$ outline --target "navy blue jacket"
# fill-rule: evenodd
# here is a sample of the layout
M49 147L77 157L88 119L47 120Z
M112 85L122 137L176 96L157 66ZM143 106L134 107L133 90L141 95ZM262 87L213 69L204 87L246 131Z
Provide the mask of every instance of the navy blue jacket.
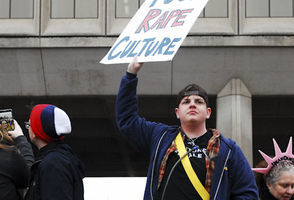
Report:
M72 149L68 145L63 143L63 141L53 142L40 149L40 152L39 152L35 162L31 168L31 176L29 188L24 200L84 200L84 192L83 183L82 179L84 178L84 169L83 165L77 157L73 154Z
M157 189L158 183L159 170L163 157L178 133L178 126L169 126L161 123L151 122L138 116L138 101L136 91L138 79L135 75L128 73L122 79L116 101L116 120L119 129L126 138L139 150L148 153L150 160L147 176L147 180L144 197L144 200L153 200ZM210 197L211 200L258 200L258 194L253 173L246 159L241 150L235 142L222 136L221 137L220 148L217 159L215 169L213 176Z

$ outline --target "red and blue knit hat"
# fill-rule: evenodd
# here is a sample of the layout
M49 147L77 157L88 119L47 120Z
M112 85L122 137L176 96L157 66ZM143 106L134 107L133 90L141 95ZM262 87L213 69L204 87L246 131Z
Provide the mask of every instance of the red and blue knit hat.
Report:
M53 105L47 104L39 104L34 107L31 113L30 118L30 125L34 134L41 139L48 143L52 142L53 141L60 140L64 139L64 135L72 133L71 132L71 124L70 120L68 116L64 111L57 107Z

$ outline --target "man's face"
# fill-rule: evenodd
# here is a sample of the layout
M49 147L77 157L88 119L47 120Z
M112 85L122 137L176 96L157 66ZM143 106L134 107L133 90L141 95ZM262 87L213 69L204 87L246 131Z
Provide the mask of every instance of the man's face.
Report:
M290 200L291 198L294 194L294 174L290 172L282 172L282 173L278 181L271 185L267 183L267 188L268 186L269 190L274 197L279 200Z
M206 102L205 102L203 98L197 95L190 95L192 96L187 96L182 99L179 105L175 110L177 118L181 120L181 124L186 123L191 123L191 122L195 123L195 122L200 124L205 122L210 116L211 112L211 108L207 108Z

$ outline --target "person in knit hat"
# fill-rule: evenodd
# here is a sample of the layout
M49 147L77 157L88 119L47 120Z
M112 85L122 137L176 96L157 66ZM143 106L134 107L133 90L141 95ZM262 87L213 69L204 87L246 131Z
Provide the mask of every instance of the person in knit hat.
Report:
M71 133L71 124L70 119L66 113L61 109L53 105L47 104L39 104L34 107L30 115L30 120L26 123L26 127L29 131L29 136L32 143L37 147L39 151L36 157L36 160L31 169L31 176L29 184L30 186L24 200L38 200L42 199L51 200L62 200L67 199L84 200L84 194L83 182L84 174L84 168L82 163L75 155L69 145L65 144L63 140L65 136Z

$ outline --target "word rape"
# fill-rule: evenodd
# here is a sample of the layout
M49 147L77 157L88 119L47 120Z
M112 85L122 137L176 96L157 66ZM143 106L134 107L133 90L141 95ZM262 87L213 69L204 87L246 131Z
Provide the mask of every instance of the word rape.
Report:
M139 33L142 29L146 32L153 29L162 29L166 28L169 23L171 24L170 27L174 28L172 27L182 26L184 23L183 19L187 17L186 13L190 13L194 10L192 9L188 9L180 10L180 9L169 11L165 11L164 13L159 9L151 9L148 13L147 15L137 29L135 33Z

